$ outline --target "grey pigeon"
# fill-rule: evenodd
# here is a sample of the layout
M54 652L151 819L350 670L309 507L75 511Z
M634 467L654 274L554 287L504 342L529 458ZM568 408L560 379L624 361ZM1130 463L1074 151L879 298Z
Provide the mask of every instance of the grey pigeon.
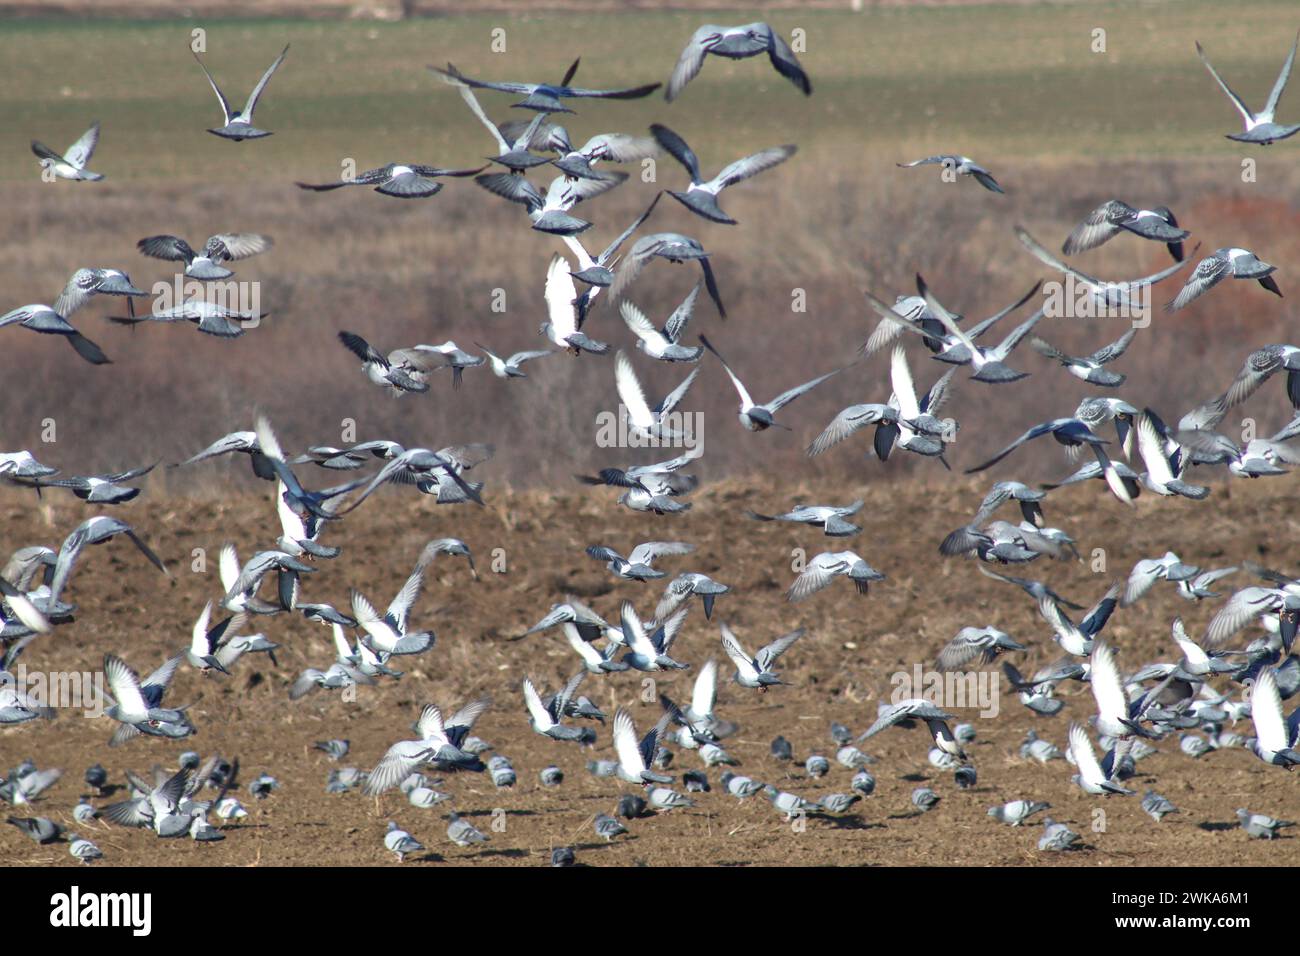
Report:
M1001 652L1024 650L1024 645L1019 644L1004 632L992 627L977 628L968 626L961 629L939 653L936 666L939 671L957 671L974 660L984 664L992 663Z
M1162 205L1149 209L1137 209L1120 200L1112 199L1095 208L1069 235L1062 246L1062 251L1066 256L1096 248L1125 230L1146 239L1163 242L1176 262L1183 259L1182 241L1191 234L1180 227L1172 211Z
M939 803L940 799L939 795L929 788L921 787L914 790L911 795L911 802L923 812L929 811Z
M1240 808L1235 811L1240 821L1241 828L1246 831L1249 836L1262 839L1276 839L1277 831L1283 828L1295 826L1293 822L1280 820L1261 814L1256 814Z
M1056 823L1049 818L1043 818L1044 832L1038 843L1038 850L1043 851L1065 851L1079 848L1080 836L1064 824Z
M243 108L232 110L229 103L195 50L194 55L206 77L223 110L223 126L216 128L211 128L207 131L220 137L239 142L244 140L262 138L273 134L269 131L259 129L253 125L254 111L259 100L271 78L283 61L289 48L288 44L265 72L252 91Z
M765 785L750 778L727 771L721 775L720 782L727 793L742 800L752 796L763 790Z
M1241 97L1231 90L1212 65L1198 41L1195 46L1199 57L1216 82L1240 114L1244 128L1242 133L1225 134L1228 139L1250 144L1265 145L1290 137L1300 130L1300 124L1293 125L1277 123L1275 115L1277 105L1290 77L1300 39L1300 32L1297 37L1263 108L1257 114L1248 109Z
M782 163L795 154L797 147L793 145L774 147L732 162L707 181L702 174L697 156L687 143L675 132L660 124L651 124L650 131L658 145L681 164L690 176L691 182L686 191L667 190L668 194L699 216L713 222L733 225L737 222L726 214L718 205L718 196L725 189Z
M686 808L694 806L694 802L689 798L670 789L665 787L647 786L647 799L648 805L657 811L665 812L680 808Z
M98 763L86 769L84 777L85 783L101 794L108 779L107 771Z
M350 748L350 742L345 739L332 739L324 741L316 741L313 748L323 752L331 759L336 761L346 756Z
M924 699L914 698L900 701L883 710L874 724L858 737L859 741L867 739L889 727L897 725L905 725L914 718L925 721L937 747L945 753L962 760L967 759L963 749L952 733L947 723L952 717Z
M655 763L658 740L674 717L676 710L666 710L652 729L638 741L632 716L624 709L620 708L616 711L613 721L613 742L618 761L618 777L630 783L671 783L672 777L648 769Z
M71 181L99 181L104 179L104 175L86 169L97 145L100 131L100 121L95 121L63 154L59 154L39 141L33 140L31 146L32 151L40 160L40 164L43 170L49 170L55 177ZM62 302L66 294L60 297Z
M626 89L600 90L570 87L567 79L558 86L544 83L524 82L483 81L466 76L448 62L446 69L430 66L429 69L453 81L453 85L464 85L469 87L510 93L525 97L515 107L542 113L573 113L570 109L563 105L562 99L575 98L607 98L620 100L639 99L658 89L663 84L655 83ZM568 74L570 80L573 70L572 66Z
M955 175L973 176L985 189L997 193L1004 193L1003 189L987 170L968 157L954 154L941 154L895 165L904 168L911 168L923 165L940 165Z
M956 757L936 747L930 749L927 756L930 764L937 769L942 770L955 770L962 766L962 762Z
M428 809L451 798L448 794L442 793L426 786L418 786L411 789L407 794L408 800L413 806L423 809Z
M703 771L696 770L692 770L684 773L681 780L686 787L688 793L697 792L710 792L711 788L707 776Z
M333 769L329 775L325 789L326 793L344 793L363 785L368 776L365 772L353 767L346 767Z
M874 776L865 769L861 769L853 777L850 785L853 790L865 796L870 796L874 791L876 783Z
M570 847L557 847L552 852L550 862L551 867L567 867L574 866L576 861L574 848Z
M82 797L78 804L73 808L73 815L75 820L80 823L86 823L95 819L98 814L94 806L88 802L86 798Z
M225 840L225 835L217 828L211 825L201 813L193 816L189 829L190 836L196 842L219 842Z
M513 787L517 781L517 775L508 758L501 755L493 756L488 762L487 769L493 783L497 788L502 789Z
M873 761L874 759L854 746L846 745L840 747L836 754L836 762L849 769L858 769Z
M1152 817L1157 822L1161 822L1164 815L1181 812L1168 799L1148 789L1144 795L1141 804L1142 809Z
M829 813L838 814L846 811L862 798L860 794L831 793L823 796L819 801L820 805Z
M6 822L16 827L36 842L41 845L57 842L63 834L64 828L59 824L45 817L19 818L9 817Z
M780 791L768 784L764 789L764 793L775 808L786 815L787 820L792 820L797 814L816 813L822 809L818 803L811 802L796 794Z
M1020 756L1024 759L1033 759L1042 764L1046 764L1049 760L1062 758L1062 754L1058 747L1049 741L1039 738L1032 729L1027 735L1020 749Z
M596 834L609 842L615 837L628 832L627 828L613 818L605 814L598 814L595 819L594 826Z
M462 847L468 847L476 843L486 842L489 838L468 822L459 817L457 813L453 812L449 816L449 823L447 831L448 838L454 843Z
M1051 808L1049 804L1045 802L1022 800L1014 800L999 806L993 807L988 810L988 815L1000 822L1014 826L1018 826L1034 814Z
M764 522L781 521L804 524L822 528L825 535L831 537L846 537L855 535L861 531L860 527L846 520L862 509L864 503L861 499L848 506L842 507L814 505L799 505L788 512L777 515L768 515L749 510L744 514L751 519Z
M646 815L647 807L645 799L635 794L624 794L620 799L616 811L618 816L628 819L635 819Z
M707 56L711 55L736 60L767 55L771 65L779 74L792 83L807 96L812 94L812 85L791 47L781 35L764 21L736 26L721 26L706 24L696 29L680 55L665 90L665 99L671 103L700 71Z
M396 822L389 820L384 840L384 844L386 848L396 854L399 863L404 862L405 855L423 850L424 846L417 841L406 831L400 828Z
M102 858L103 853L94 843L75 834L69 834L69 852L71 856L85 865Z

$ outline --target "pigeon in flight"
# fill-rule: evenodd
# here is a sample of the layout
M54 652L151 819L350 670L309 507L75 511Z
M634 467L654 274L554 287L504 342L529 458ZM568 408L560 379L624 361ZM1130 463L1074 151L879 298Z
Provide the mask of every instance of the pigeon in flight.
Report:
M1090 384L1106 387L1118 387L1126 381L1126 376L1102 367L1123 355L1136 335L1138 329L1130 328L1118 340L1106 345L1087 356L1077 357L1068 355L1036 335L1030 338L1030 345L1044 357L1058 362L1072 375Z
M1243 133L1226 134L1227 138L1240 142L1261 145L1268 145L1290 137L1300 130L1300 126L1276 123L1275 115L1279 100L1286 87L1295 59L1300 37L1299 31L1292 47L1263 108L1259 113L1253 113L1246 107L1244 102L1225 82L1209 61L1200 43L1196 42L1196 50L1201 60L1216 82L1241 115L1244 127Z
M665 90L665 100L671 102L678 97L685 86L700 72L706 56L710 55L733 59L744 59L767 54L773 68L792 83L806 95L812 95L812 85L790 45L768 24L763 21L737 26L703 25L695 31L680 55Z
M156 259L185 262L184 276L206 281L225 279L233 275L232 271L222 266L221 262L242 260L268 251L275 244L270 237L255 233L227 233L213 235L207 239L201 252L197 252L182 238L167 234L144 237L137 242L137 247L142 254Z
M727 316L710 261L709 254L698 240L679 233L656 233L639 238L633 245L616 270L609 291L610 300L616 300L637 277L650 260L657 257L676 264L688 261L696 261L700 264L706 289L718 310L719 316L725 320Z
M774 416L786 405L805 394L844 369L837 369L790 389L765 404L755 403L749 392L727 363L707 339L701 334L700 341L718 360L726 372L738 394L740 401L738 415L741 425L748 431L755 432L774 427L790 430L774 420Z
M778 658L806 633L803 628L784 634L762 648L752 658L745 650L726 623L720 623L723 649L736 667L735 681L743 687L756 688L765 693L768 687L785 684L772 669Z
M870 582L884 580L886 576L873 568L854 551L822 552L809 560L787 592L788 601L796 603L827 587L838 576L844 576L852 580L860 595L868 595Z
M1269 667L1260 672L1251 694L1251 715L1256 737L1253 749L1256 755L1266 763L1282 767L1288 770L1300 763L1300 751L1294 749L1300 729L1300 709L1284 720L1281 702L1274 670Z
M1122 232L1126 231L1146 239L1165 243L1170 254L1175 261L1181 262L1183 258L1182 241L1190 236L1189 232L1180 228L1172 211L1161 205L1148 210L1135 208L1120 200L1112 199L1097 207L1072 231L1063 244L1062 253L1068 256L1097 248Z
M253 125L254 111L260 98L272 76L283 62L290 46L286 46L254 87L242 109L232 112L230 104L218 86L196 51L192 51L220 104L223 111L223 126L216 128L209 128L209 132L219 137L239 142L249 139L255 139L273 135L268 131L259 129Z
M503 358L475 341L475 344L487 357L494 375L500 379L521 378L529 377L521 368L524 363L555 354L553 350L549 349L520 351Z
M635 546L626 558L607 546L591 546L586 549L587 555L594 559L606 562L607 568L618 577L631 580L643 581L665 577L667 573L653 567L653 563L657 557L683 555L691 553L695 550L695 546L685 542L645 542Z
M704 347L682 345L681 340L694 309L695 302L701 286L697 283L680 306L670 315L662 330L658 329L640 309L626 298L619 303L620 314L625 324L637 337L636 347L654 360L669 362L697 362L703 355Z
M320 192L335 190L347 186L373 186L376 193L397 198L427 198L433 196L443 188L441 183L434 181L439 177L466 177L479 174L488 167L482 166L471 169L457 169L436 167L427 165L390 163L382 167L362 172L350 178L328 183L318 184L296 182L297 186L305 190Z
M1075 722L1069 729L1069 752L1078 771L1076 778L1077 783L1084 792L1094 795L1131 795L1135 791L1129 790L1114 782L1110 773L1103 769L1103 764L1099 763L1091 741L1086 730ZM1108 764L1114 751L1108 755Z
M1223 247L1201 260L1189 276L1186 283L1175 299L1165 306L1165 311L1171 313L1180 310L1228 277L1236 279L1254 279L1265 289L1282 298L1282 293L1272 275L1277 267L1260 260L1252 251L1237 247Z
M890 727L907 723L915 719L925 723L938 749L944 753L964 761L967 757L960 743L953 734L948 724L953 717L930 702L918 697L899 701L883 708L877 720L857 738L859 742L865 740Z
M35 303L14 309L0 316L0 328L10 325L16 325L38 333L63 336L72 348L86 361L95 365L112 364L110 360L96 343L83 335L60 314L49 306Z
M528 109L545 113L574 113L561 100L573 98L597 98L626 100L643 98L658 89L662 84L656 83L615 90L596 90L569 86L562 84L557 86L541 83L483 81L467 77L448 62L447 68L429 67L433 71L457 83L477 89L485 89L523 95L525 99L512 105L518 108Z
M862 529L848 520L863 508L865 502L860 499L846 506L810 505L798 505L791 510L782 514L768 515L746 509L745 514L748 518L763 522L781 521L802 524L822 528L826 537L848 537L860 533Z
M595 744L596 734L590 727L572 727L564 725L560 722L565 715L568 703L586 675L586 671L580 671L553 697L549 706L545 706L530 677L525 676L522 685L526 708L530 716L530 725L535 733L560 741L572 741L586 745Z
M909 162L895 164L902 168L910 168L925 165L940 165L955 175L972 176L986 189L992 192L1002 194L1006 191L1000 186L989 171L968 157L954 154L940 154Z
M616 711L613 721L613 741L618 761L617 775L620 779L637 784L659 783L664 784L672 782L673 778L649 769L653 764L658 741L674 718L673 711L665 711L655 726L638 742L632 716L621 707Z
M733 225L737 222L724 212L718 204L718 197L723 190L781 164L795 154L797 146L789 145L770 148L730 163L708 181L703 178L697 157L688 144L675 132L663 125L653 124L650 130L656 142L685 168L692 180L686 191L667 190L668 194L694 213L709 221Z
M61 155L35 139L31 143L32 152L39 158L42 170L49 170L52 175L58 178L73 181L99 181L105 179L103 175L86 169L86 165L90 162L98 142L101 124L97 121Z

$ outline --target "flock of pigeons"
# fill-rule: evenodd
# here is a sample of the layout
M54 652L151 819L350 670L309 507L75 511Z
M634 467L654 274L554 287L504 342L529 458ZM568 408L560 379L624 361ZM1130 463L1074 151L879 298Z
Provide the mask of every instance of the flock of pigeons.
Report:
M1047 435L1085 462L1061 481L1036 489L1011 479L995 482L971 520L938 545L943 556L971 555L986 576L1019 588L1032 600L1063 656L1028 677L1004 661L1001 670L1024 707L1046 718L1064 709L1056 689L1071 680L1089 684L1097 713L1069 725L1066 753L1086 794L1127 795L1136 762L1170 739L1191 759L1212 749L1242 747L1276 768L1300 765L1300 709L1286 716L1282 702L1300 692L1300 660L1291 653L1300 620L1300 579L1258 566L1201 569L1169 553L1139 563L1087 609L1042 582L1008 574L1007 565L1079 558L1074 539L1046 523L1044 502L1053 488L1097 478L1127 506L1143 492L1203 500L1211 489L1190 479L1220 466L1241 477L1280 475L1299 461L1300 414L1276 435L1239 444L1214 429L1281 371L1291 407L1300 411L1300 347L1280 343L1252 351L1228 387L1175 422L1108 395L1087 398L1071 414L1036 424L970 473L988 468ZM667 153L683 167L690 182L667 194L710 223L736 224L718 203L723 190L792 158L794 145L760 150L708 176L683 136L657 123L646 136L600 133L579 146L555 120L573 100L644 98L660 83L610 91L574 87L575 61L558 84L473 80L452 66L431 69L457 91L494 141L499 172L392 163L343 181L298 185L316 192L363 184L386 196L427 199L443 188L438 178L471 176L490 193L525 207L533 230L559 237L572 258L556 253L546 269L547 350L467 353L452 342L381 351L353 331L338 332L370 382L396 395L430 390L430 373L450 369L454 388L466 370L486 366L500 379L526 378L523 365L561 351L605 355L612 346L592 338L587 324L604 289L645 360L695 366L675 390L652 404L627 349L613 355L615 390L636 434L680 439L674 416L710 354L738 393L738 422L750 432L787 427L776 419L788 404L844 370L838 367L760 404L707 336L685 336L702 286L725 318L719 286L702 242L680 233L638 233L660 198L594 257L577 237L592 226L573 209L626 181L628 174L606 167ZM490 444L411 449L384 439L287 455L265 416L250 429L225 435L180 465L228 454L246 454L256 477L275 483L280 537L242 563L232 544L219 553L222 594L199 611L189 641L160 664L108 653L103 662L112 747L143 737L183 740L197 729L169 689L181 669L228 676L246 653L274 655L278 645L252 625L297 612L329 629L334 654L293 681L290 698L397 680L402 658L430 652L436 636L411 618L429 567L439 556L461 557L478 578L470 548L452 536L431 541L385 610L355 589L342 609L305 599L315 575L341 554L326 532L384 484L411 485L440 504L483 504L483 485L469 474L494 455ZM832 724L836 763L854 772L849 790L809 799L735 772L723 744L738 728L717 713L718 659L699 665L688 704L660 697L663 712L643 736L622 707L611 718L613 759L588 762L591 773L634 785L612 814L594 818L595 834L611 841L638 817L692 805L691 794L711 791L707 769L724 767L716 785L741 801L761 793L786 817L845 813L876 787L860 743L889 728L924 724L933 743L928 760L968 789L977 779L967 748L977 732L927 697L883 703L864 733ZM996 386L1026 377L1008 363L1022 340L1074 376L1100 388L1119 388L1126 378L1114 369L1139 329L1087 356L1068 356L1034 333L1045 312L1040 307L994 347L976 344L992 326L1029 303L1040 288L975 324L945 308L918 275L916 295L866 299L879 321L862 352L890 351L889 399L846 407L809 446L808 456L820 455L870 426L874 456L885 462L896 448L942 461L960 426L941 414L962 367L974 382ZM614 674L686 669L673 650L697 597L707 620L729 587L699 572L667 573L659 564L695 551L686 541L649 541L625 551L597 544L586 551L618 580L666 584L650 618L624 599L612 623L573 595L554 605L524 636L557 629L581 666L564 686L548 691L525 675L520 702L533 731L559 745L595 746L606 716L581 687ZM164 575L166 565L126 521L100 514L83 522L58 547L22 546L0 570L0 724L48 720L54 711L13 682L16 661L77 612L66 593L82 551L123 535ZM499 788L517 781L512 763L472 731L492 701L483 697L448 712L430 702L368 772L351 766L332 771L326 790L375 796L398 789L420 809L451 800L428 774L487 773ZM72 816L210 842L248 812L233 791L262 799L279 786L268 774L241 786L237 763L187 752L178 770L126 775L126 798L97 807L84 797ZM1151 287L1182 270L1187 232L1164 206L1145 210L1115 199L1098 206L1065 240L1061 255L1073 256L1126 233L1168 246L1173 265L1132 282L1099 280L1067 264L1020 227L1015 232L1028 251L1108 309L1145 302ZM1172 621L1179 658L1124 670L1102 633L1111 615L1165 581L1189 601L1215 600L1217 583L1244 569L1262 580L1233 592L1199 639ZM665 95L671 103L712 55L738 59L760 56L807 96L813 88L790 46L766 24L698 29L672 72ZM683 472L703 454L699 447L667 461L607 468L581 482L621 489L620 505L670 516L687 510L699 479ZM95 295L142 296L121 269L79 268L53 305L25 305L0 321L63 336L91 363L109 361L67 318ZM146 467L113 474L66 477L24 451L0 454L0 480L37 491L63 487L90 504L116 506L136 499ZM137 245L146 256L184 263L184 276L208 283L231 276L225 264L267 251L272 240L257 234L217 234L198 251L178 236L148 236ZM660 328L625 296L632 283L653 258L700 263L702 278ZM801 628L751 651L723 620L719 642L742 692L780 692L779 660L805 635ZM1223 247L1196 265L1167 309L1182 309L1227 277L1252 279L1280 297L1271 266L1241 247ZM854 550L828 550L808 559L788 588L791 603L808 599L843 577L861 594L887 577ZM1026 648L996 626L964 626L936 656L937 671L960 671ZM128 315L119 322L191 321L209 335L239 336L251 317L196 298L170 310ZM807 524L832 539L856 536L861 500L845 506L801 503L780 514L746 513L749 519ZM218 136L238 142L272 135L253 124L255 106L288 53L287 46L236 112L200 61L223 110ZM1264 110L1254 115L1204 61L1246 120L1241 142L1266 145L1296 133L1273 118L1295 56L1295 44ZM62 155L34 142L43 170L68 180L102 180L87 168L98 138L98 124ZM62 773L27 762L8 773L0 792L15 805L33 805ZM47 816L8 819L41 844L66 839L72 856L89 863L101 850ZM475 90L512 93L531 119L495 125L480 105ZM967 157L942 154L902 165L938 165L1002 194L994 175ZM907 332L949 370L920 392L910 371ZM988 810L995 820L1017 827L1048 805L1024 798ZM1039 848L1077 848L1080 835L1047 818ZM453 812L446 837L461 847L490 838ZM400 859L424 847L394 821L383 842ZM675 790L668 744L697 754L704 768L686 771ZM1247 833L1268 838L1288 823L1239 809ZM1031 731L1021 756L1047 764L1063 752ZM1157 821L1177 808L1149 790L1141 806ZM85 773L96 794L110 793L109 774L98 764ZM325 488L300 476L313 469L350 474ZM830 760L815 753L804 766L814 780L830 772ZM317 743L336 762L349 754L348 740ZM921 787L912 800L922 813L941 798ZM1000 508L1014 501L1022 521L993 520ZM527 177L549 165L559 173L544 187ZM793 760L790 743L777 737L773 757ZM548 765L540 780L558 787L564 772ZM553 862L572 863L573 848L559 848ZM1259 635L1229 647L1247 627ZM1247 719L1253 735L1229 729Z

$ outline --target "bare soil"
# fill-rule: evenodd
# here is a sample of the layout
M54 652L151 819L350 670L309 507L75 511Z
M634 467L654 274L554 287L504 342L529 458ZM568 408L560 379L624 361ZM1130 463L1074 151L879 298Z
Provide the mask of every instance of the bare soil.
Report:
M927 663L962 624L997 624L1031 648L1012 657L1023 670L1058 656L1027 597L980 575L970 562L939 559L935 543L974 509L983 488L954 479L946 485L839 488L728 483L707 487L679 520L632 516L612 509L606 495L489 494L489 508L436 508L413 501L409 489L383 494L337 526L330 536L345 552L305 580L304 598L345 606L350 586L386 605L428 538L454 533L471 544L483 575L475 584L462 562L438 559L412 620L438 634L433 650L406 661L403 679L361 689L350 705L324 692L290 703L287 688L302 668L331 660L328 631L293 614L257 620L281 647L278 668L260 655L242 660L231 677L210 679L182 668L168 700L189 705L199 733L181 742L139 738L119 750L106 747L113 723L74 714L0 731L0 767L28 758L66 770L63 778L23 815L40 813L69 825L86 766L101 761L118 785L126 768L173 767L183 749L239 758L243 783L267 770L282 786L264 801L239 791L251 815L210 846L102 824L78 828L101 846L110 865L395 864L381 842L387 820L397 820L429 849L406 864L544 865L553 846L575 845L580 862L595 865L925 864L1012 865L1295 865L1300 840L1254 841L1234 826L1236 806L1293 820L1300 816L1294 778L1242 750L1218 751L1194 761L1169 740L1141 764L1133 788L1154 787L1182 810L1158 825L1141 811L1138 797L1092 798L1070 783L1073 768L1061 759L1044 767L1018 758L1019 745L1030 728L1064 748L1067 724L1094 711L1087 687L1063 688L1067 708L1057 718L1037 718L1006 693L996 718L961 712L976 728L977 788L963 791L928 763L925 731L890 730L865 743L878 789L841 819L811 817L798 833L761 797L740 803L720 792L717 769L707 772L715 791L696 795L696 807L628 823L631 834L607 845L593 836L592 816L612 810L626 785L588 775L586 760L612 757L607 726L593 752L531 734L518 688L525 673L551 688L575 670L575 659L556 631L513 640L571 589L610 618L627 596L648 616L660 589L617 580L581 552L591 542L622 548L650 538L691 540L700 550L666 566L707 572L734 587L716 608L751 649L798 625L809 630L781 662L790 685L762 695L725 682L717 711L741 726L725 745L745 774L811 798L848 789L852 772L834 763L830 721L865 730L893 673ZM218 598L215 554L228 539L246 556L270 540L271 505L250 477L225 500L142 499L120 511L166 559L172 576L165 579L121 539L84 554L67 593L80 607L77 621L32 644L24 659L29 669L94 670L111 650L146 672L182 648L203 601ZM1218 485L1207 503L1142 500L1136 516L1092 487L1050 497L1047 518L1076 536L1087 562L1037 563L1028 569L1080 603L1090 603L1138 558L1174 547L1186 560L1208 567L1250 559L1286 564L1288 553L1271 549L1296 532L1293 499L1285 483ZM518 785L498 791L484 774L443 777L454 808L491 834L489 844L459 849L445 838L445 810L416 810L397 792L376 800L323 792L332 762L311 747L319 739L347 737L353 749L340 765L370 768L430 700L448 710L484 692L496 699L475 730L514 762ZM862 598L843 582L799 606L785 602L792 548L840 549L811 530L748 522L740 511L798 500L843 500L866 495L863 535L849 543L890 576ZM1137 606L1116 612L1107 632L1126 670L1171 655L1168 622L1181 613L1195 634L1213 608L1189 605L1162 584ZM0 550L57 540L91 511L60 496L43 509L9 492L0 503ZM1040 825L1009 828L986 817L989 806L1021 797L1050 801L1049 815L1082 833L1089 848L1074 853L1039 853ZM640 673L589 679L583 690L603 707L629 706L643 731L658 717L658 705L641 701ZM65 846L36 847L11 826L0 828L0 863L60 865L70 862ZM694 609L676 651L696 668L719 650L717 628ZM688 700L695 669L659 679L658 690ZM943 798L929 814L915 813L909 794L924 784ZM830 775L811 781L801 763L813 751L833 758ZM775 762L768 745L780 733L794 745L795 764ZM542 787L537 772L554 763L567 774L559 788ZM701 766L696 753L677 752L673 772ZM209 556L206 573L192 571L194 548ZM1094 548L1105 548L1106 573L1093 573ZM505 810L505 832L489 830L496 808Z

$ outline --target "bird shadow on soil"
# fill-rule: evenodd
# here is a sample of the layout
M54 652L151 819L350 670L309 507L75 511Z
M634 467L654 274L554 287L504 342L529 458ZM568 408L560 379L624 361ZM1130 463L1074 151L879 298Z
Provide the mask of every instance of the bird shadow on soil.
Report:
M480 859L492 857L503 857L515 859L528 857L531 854L527 850L515 848L509 848L507 849L489 849L480 851L472 855L472 859Z
M868 822L859 815L837 817L825 816L818 817L821 821L837 829L854 830L887 829L886 824Z
M1202 822L1197 824L1198 829L1210 832L1223 832L1239 828L1240 824L1235 822L1231 823L1225 822Z

